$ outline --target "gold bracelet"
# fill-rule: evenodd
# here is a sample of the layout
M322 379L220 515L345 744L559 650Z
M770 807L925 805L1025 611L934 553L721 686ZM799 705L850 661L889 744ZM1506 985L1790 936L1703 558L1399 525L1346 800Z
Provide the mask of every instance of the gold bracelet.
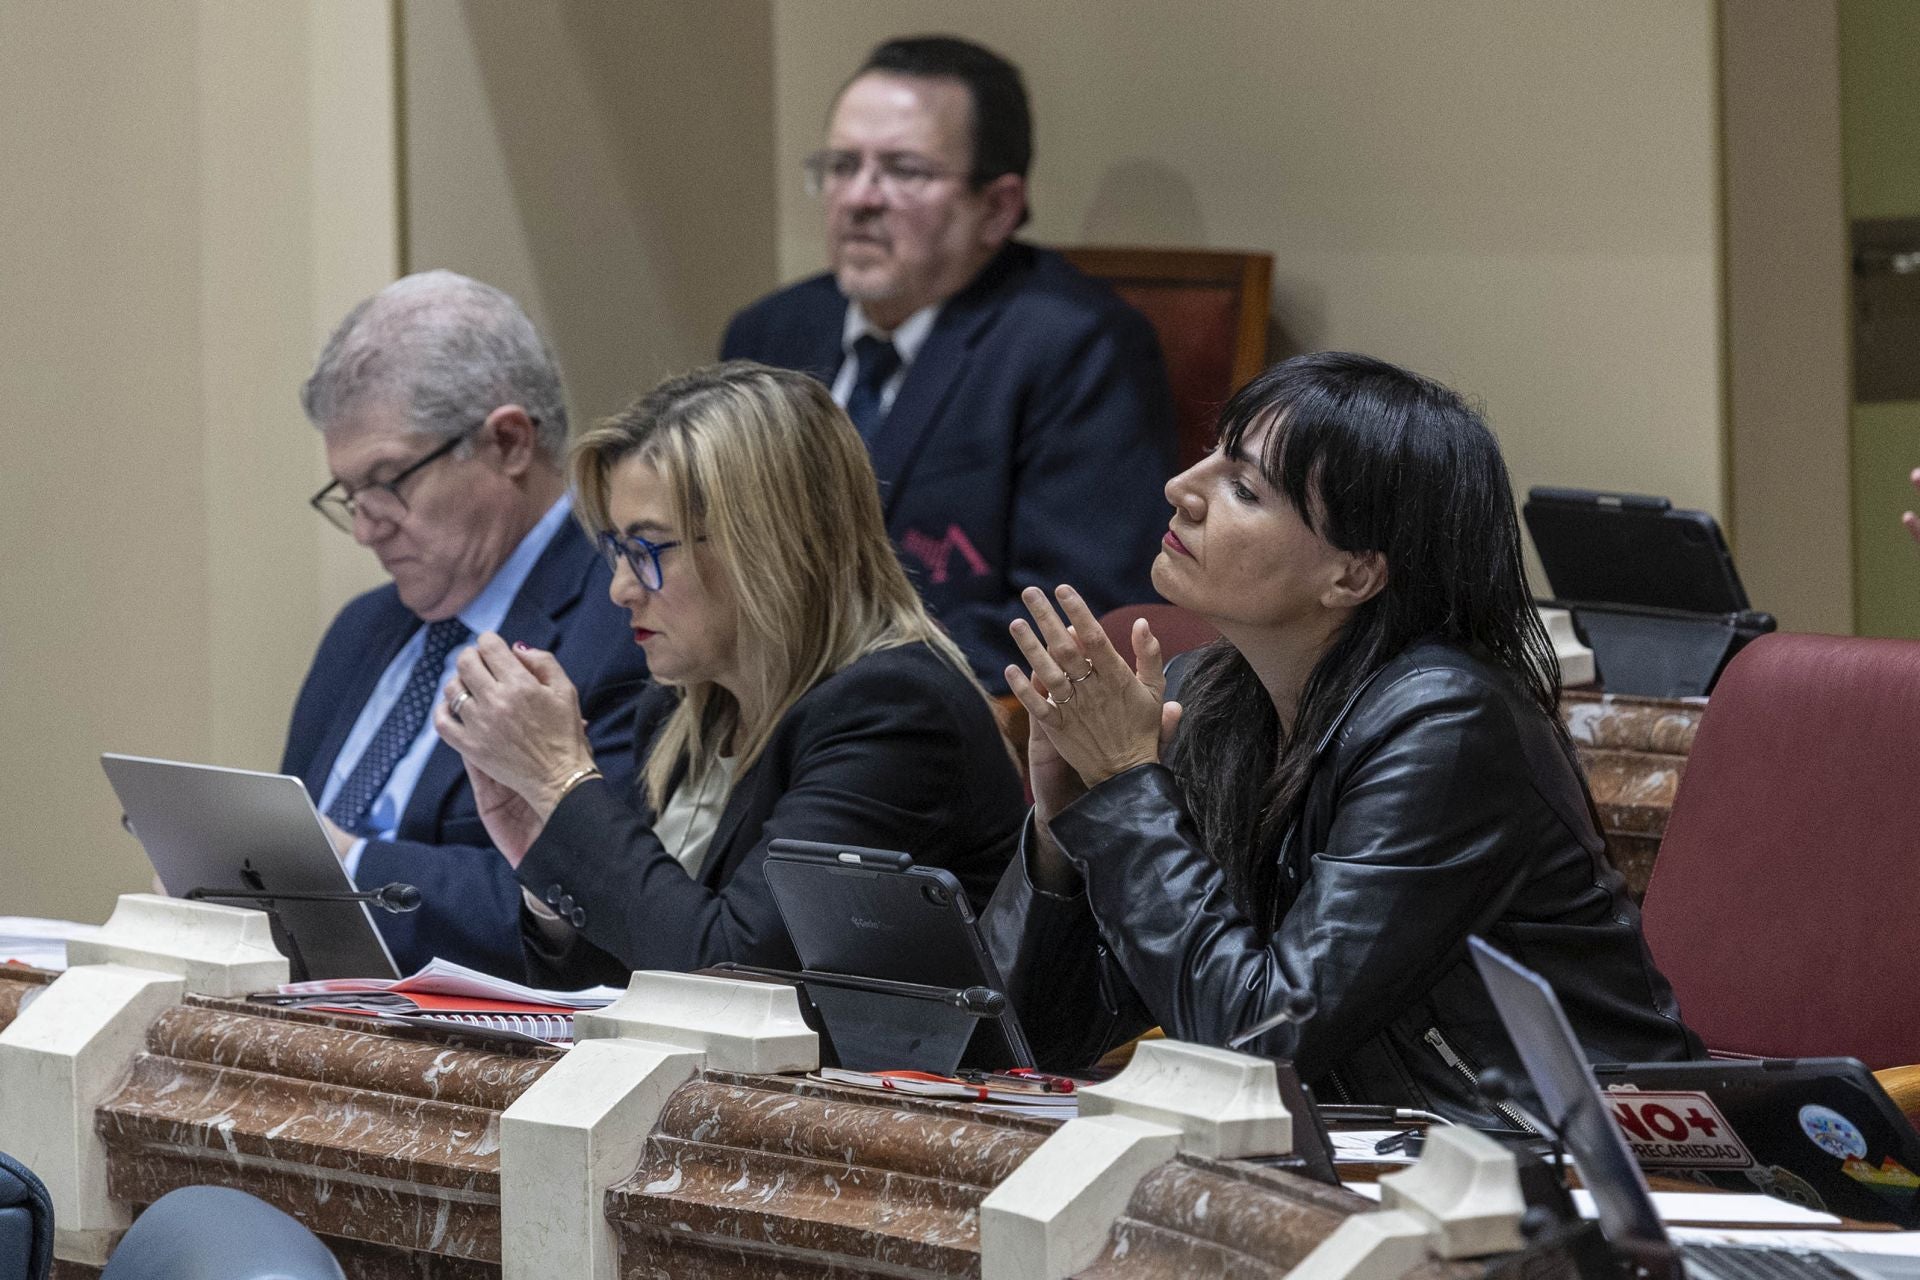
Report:
M595 765L579 769L570 775L561 783L554 801L556 807L574 788L590 779L604 777L601 772Z

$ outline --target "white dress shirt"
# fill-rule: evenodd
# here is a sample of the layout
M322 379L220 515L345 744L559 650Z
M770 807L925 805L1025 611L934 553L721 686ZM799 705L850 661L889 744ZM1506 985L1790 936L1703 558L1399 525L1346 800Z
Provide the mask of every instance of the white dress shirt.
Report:
M926 341L943 304L936 303L916 311L890 333L869 322L858 301L849 300L843 327L843 361L831 387L831 396L842 408L846 407L857 377L857 360L854 354L854 343L864 335L892 343L900 358L900 366L881 387L880 408L883 415L890 410L907 373Z

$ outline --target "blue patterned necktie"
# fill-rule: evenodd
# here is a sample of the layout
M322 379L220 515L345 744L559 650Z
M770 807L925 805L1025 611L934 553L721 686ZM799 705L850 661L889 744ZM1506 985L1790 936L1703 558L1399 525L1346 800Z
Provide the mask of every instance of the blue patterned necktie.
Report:
M902 361L899 352L891 342L867 334L855 339L856 377L845 409L863 440L871 443L885 417L882 405L882 391L886 383L901 367Z
M327 816L346 832L358 835L372 834L363 829L374 801L383 790L398 761L407 753L425 723L439 686L445 658L471 634L465 624L455 617L428 624L424 648L397 700L327 810Z

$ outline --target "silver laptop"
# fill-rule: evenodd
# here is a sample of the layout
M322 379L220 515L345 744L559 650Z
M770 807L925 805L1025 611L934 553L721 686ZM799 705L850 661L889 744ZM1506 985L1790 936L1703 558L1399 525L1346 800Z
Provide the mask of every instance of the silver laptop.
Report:
M275 898L271 904L224 897L219 890L293 894L352 892L355 888L341 865L302 781L290 776L108 753L101 756L103 767L124 810L129 829L140 842L169 896L182 897L197 889L206 900L259 909L271 905L278 918L275 941L291 957L297 951L308 978L399 977L395 964L365 902L311 902Z
M1675 1245L1667 1234L1639 1166L1607 1108L1596 1079L1551 987L1540 977L1475 937L1470 940L1473 957L1498 1013L1541 1100L1544 1120L1558 1132L1594 1200L1600 1230L1634 1276L1703 1280L1920 1280L1920 1258L1887 1254L1808 1251L1721 1245Z

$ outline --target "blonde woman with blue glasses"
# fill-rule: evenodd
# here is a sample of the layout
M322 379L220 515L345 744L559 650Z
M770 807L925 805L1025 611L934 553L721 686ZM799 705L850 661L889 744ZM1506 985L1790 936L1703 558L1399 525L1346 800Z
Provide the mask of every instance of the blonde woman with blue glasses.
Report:
M734 361L670 379L578 440L570 459L578 513L613 562L612 600L625 609L657 683L643 695L636 722L637 783L623 795L595 772L571 686L550 656L484 636L462 659L435 716L441 735L463 754L489 832L523 883L530 977L553 986L619 980L631 968L693 969L724 961L791 967L796 960L761 869L769 842L784 837L905 850L922 863L947 867L982 905L1009 859L1024 812L1022 789L987 697L956 648L927 614L886 538L874 477L859 437L822 385L800 374Z

